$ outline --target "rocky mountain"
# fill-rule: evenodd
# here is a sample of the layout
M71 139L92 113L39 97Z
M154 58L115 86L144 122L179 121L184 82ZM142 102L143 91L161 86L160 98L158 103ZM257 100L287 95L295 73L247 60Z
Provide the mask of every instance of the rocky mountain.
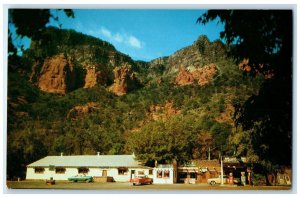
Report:
M230 58L226 57L226 47L219 41L210 42L205 36L201 36L191 45L179 50L170 56L158 58L149 62L135 61L128 56L118 51L108 42L70 30L63 30L50 27L44 34L44 39L37 41L33 40L29 49L24 52L22 57L9 57L8 66L8 146L8 173L10 177L16 175L23 176L26 165L46 155L55 155L63 151L66 155L83 154L92 154L99 152L106 154L122 154L135 152L137 156L144 153L145 157L164 162L177 155L183 158L198 158L205 155L207 142L202 143L201 137L206 136L210 141L213 156L218 157L218 149L222 148L223 152L229 154L246 152L246 146L232 144L236 138L245 138L239 134L235 136L237 130L234 125L235 107L239 107L245 100L258 90L261 82L258 78L253 79L244 74L247 70L239 68ZM159 149L153 154L148 154L153 149Z
M184 48L167 57L163 57L153 60L148 63L135 62L129 57L117 51L111 44L96 38L78 33L72 30L62 30L50 27L44 35L47 39L42 43L38 41L32 41L30 48L26 51L24 56L31 60L32 68L30 79L40 90L48 93L65 94L79 88L91 88L97 85L101 85L107 87L109 91L119 96L123 95L130 91L140 87L140 82L145 80L146 76L150 79L160 76L177 76L173 83L180 85L186 85L196 83L202 86L210 82L218 73L217 67L214 63L225 57L225 47L220 41L210 42L206 36L201 36L190 46ZM160 79L156 82L160 83L162 79Z
M119 52L110 44L90 36L84 35L71 30L62 30L50 27L44 34L47 39L42 43L38 41L32 41L30 48L25 52L25 56L31 60L33 66L30 77L31 81L37 85L42 91L50 93L66 94L66 93L79 88L91 88L98 84L105 86L111 85L114 80L115 80L113 72L114 68L128 65L134 68L134 61L128 56Z
M176 78L175 83L179 85L187 85L196 83L201 86L203 86L213 81L215 77L216 77L218 72L217 68L215 64L210 64L198 69L196 69L188 70L188 69L184 67L180 68Z
M216 62L221 59L226 55L226 48L224 44L220 41L210 42L206 36L201 36L191 45L179 50L173 54L167 57L162 57L151 61L150 64L151 67L157 67L162 65L166 65L166 73L177 73L181 68L185 68L190 71L203 67L208 64Z
M117 67L113 70L114 74L114 81L113 85L109 88L110 91L119 96L121 96L134 89L138 87L139 86L139 82L137 78L132 70L130 65L123 65L125 66Z

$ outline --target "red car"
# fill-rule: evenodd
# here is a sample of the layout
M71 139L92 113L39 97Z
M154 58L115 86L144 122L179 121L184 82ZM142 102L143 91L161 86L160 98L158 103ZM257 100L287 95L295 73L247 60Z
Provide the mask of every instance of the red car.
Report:
M153 183L153 179L152 178L148 178L148 176L144 175L146 176L139 176L133 179L132 180L133 185L138 185L147 184L151 184Z

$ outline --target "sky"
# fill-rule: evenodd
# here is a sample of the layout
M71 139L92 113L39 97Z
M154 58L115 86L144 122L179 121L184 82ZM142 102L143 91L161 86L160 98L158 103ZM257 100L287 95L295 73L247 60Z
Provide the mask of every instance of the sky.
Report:
M49 26L58 26L61 24L61 29L73 29L76 31L96 37L109 42L115 46L118 51L128 55L135 60L149 61L159 57L171 55L178 50L192 44L201 35L206 35L212 41L218 39L220 31L224 28L221 23L211 22L204 26L196 22L197 18L203 14L206 10L164 10L160 9L156 10L126 9L111 10L105 9L101 10L97 9L74 9L75 18L69 18L61 11L53 10L52 14L59 17L59 22L50 19ZM28 45L28 41L26 41L24 46Z

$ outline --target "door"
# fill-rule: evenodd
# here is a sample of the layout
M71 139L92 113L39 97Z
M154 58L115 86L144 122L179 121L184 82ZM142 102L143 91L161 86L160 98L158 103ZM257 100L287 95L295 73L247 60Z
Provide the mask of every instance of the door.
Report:
M130 173L130 182L131 180L131 179L135 178L134 174L135 176L135 170L131 170Z
M107 177L107 170L102 170L102 175L103 177Z

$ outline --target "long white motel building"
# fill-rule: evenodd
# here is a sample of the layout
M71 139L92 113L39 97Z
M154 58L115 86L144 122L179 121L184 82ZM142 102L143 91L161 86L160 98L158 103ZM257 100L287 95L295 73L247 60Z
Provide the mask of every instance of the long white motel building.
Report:
M86 155L66 156L62 155L58 156L48 156L43 158L28 165L27 164L26 180L49 180L51 177L55 180L68 180L68 178L76 175L83 174L88 176L99 177L108 177L113 178L113 181L120 182L128 182L132 179L140 175L146 175L151 178L153 178L153 183L162 183L171 184L175 182L177 177L173 174L174 170L172 166L158 167L154 168L143 166L140 162L136 160L134 155L100 155L99 153L96 155Z
M106 182L110 181L123 182L129 182L133 178L143 175L153 178L153 184L171 184L179 182L192 184L201 183L207 183L208 178L217 177L221 174L220 161L216 160L192 160L191 162L177 166L177 163L169 164L158 164L154 167L150 167L144 166L136 159L134 154L130 155L101 155L98 153L95 155L77 155L67 156L63 155L57 156L47 156L28 165L27 164L26 180L48 180L51 178L54 180L66 180L70 177L82 174L93 177L95 182ZM226 174L233 173L235 177L240 177L240 172L247 172L247 164L246 159L241 159L243 163L240 162L235 159L235 161L227 161L231 158L225 158L223 163L224 173Z

